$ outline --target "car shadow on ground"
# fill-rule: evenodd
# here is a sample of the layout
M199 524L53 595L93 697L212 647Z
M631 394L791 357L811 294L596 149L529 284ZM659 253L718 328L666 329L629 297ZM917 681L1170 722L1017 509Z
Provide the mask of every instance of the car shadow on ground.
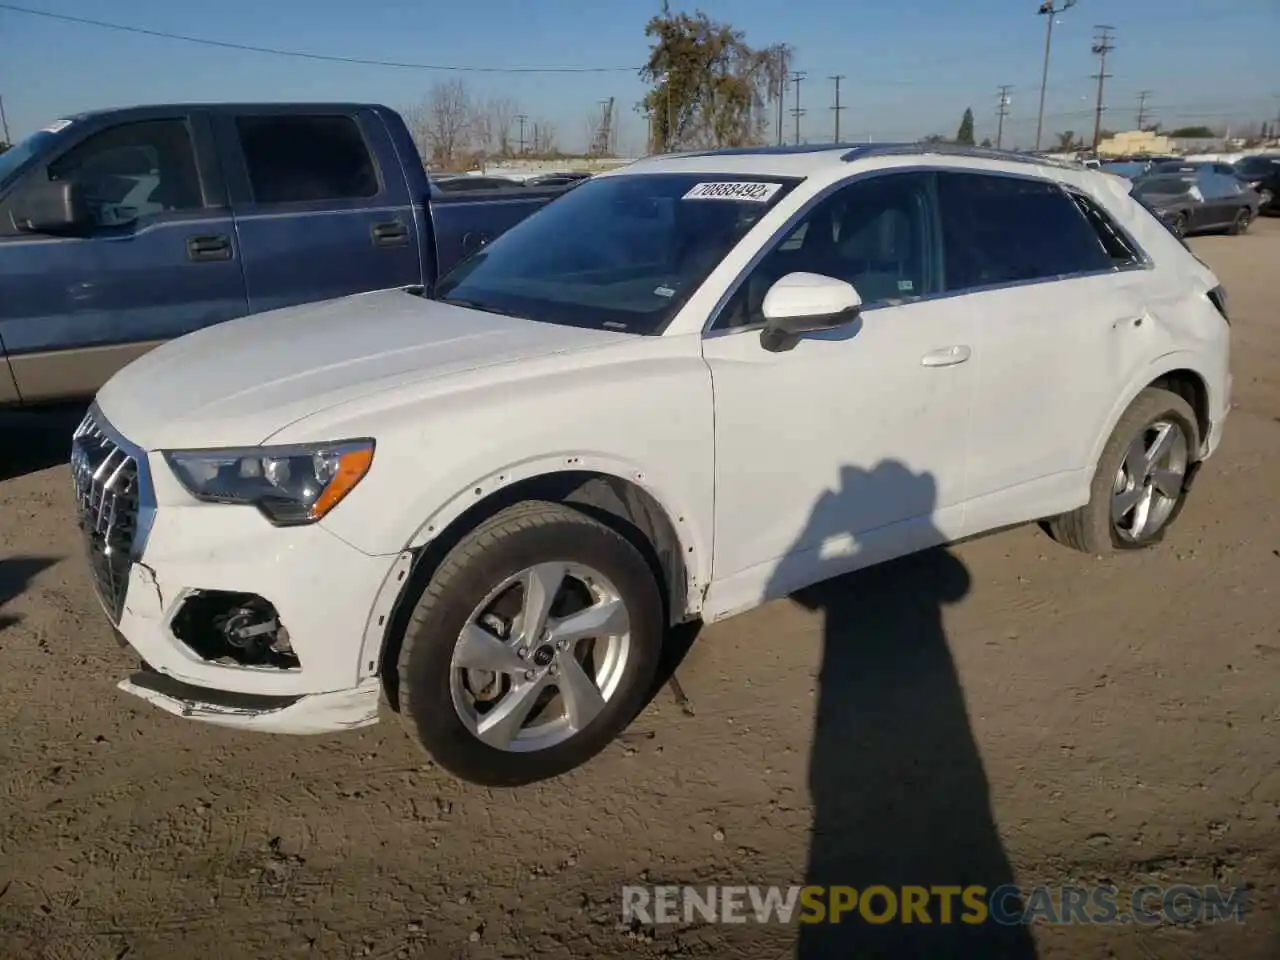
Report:
M39 574L58 562L58 558L36 557L15 557L11 558L0 558L0 631L21 621L21 617L8 614L4 611L6 605L26 591L31 581Z
M20 477L51 467L68 463L70 456L72 434L84 416L88 405L82 403L29 411L0 411L0 482Z
M808 587L793 596L795 602L825 615L823 652L808 780L814 814L804 884L853 888L862 902L871 886L883 890L845 914L840 923L803 924L800 930L796 957L950 957L1031 960L1037 952L1027 927L962 919L976 916L961 898L960 889L979 885L989 893L1015 880L991 811L989 788L942 622L942 609L967 595L971 580L965 565L947 549L937 548ZM895 462L883 462L870 471L850 467L842 470L840 488L821 498L796 546L814 547L840 528L842 519L856 513L847 506L886 496L936 505L936 482ZM928 910L932 922L903 922L904 887L929 889ZM941 902L952 897L951 922L945 922ZM778 584L787 582L786 560L773 577ZM1011 893L1006 905L1016 911L1020 900ZM893 910L883 888L895 899Z

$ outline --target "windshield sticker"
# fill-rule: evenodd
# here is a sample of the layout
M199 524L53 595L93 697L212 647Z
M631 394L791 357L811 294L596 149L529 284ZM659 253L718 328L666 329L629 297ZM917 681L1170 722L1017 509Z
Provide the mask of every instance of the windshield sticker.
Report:
M703 199L743 200L762 203L769 201L781 187L780 183L734 181L732 182L705 182L696 184L683 196L684 200Z
M666 286L659 286L653 290L654 295L660 296L666 298L674 297L675 290Z
M68 119L61 119L56 121L43 128L41 132L56 134L64 130L72 124L72 121Z

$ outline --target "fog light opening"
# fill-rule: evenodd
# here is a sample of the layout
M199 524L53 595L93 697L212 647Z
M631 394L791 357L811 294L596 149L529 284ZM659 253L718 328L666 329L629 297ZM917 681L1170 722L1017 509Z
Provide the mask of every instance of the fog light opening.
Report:
M226 665L299 669L300 662L291 645L288 629L281 623L275 607L263 598L254 594L219 591L198 591L187 597L171 624L174 635L200 657L210 662Z

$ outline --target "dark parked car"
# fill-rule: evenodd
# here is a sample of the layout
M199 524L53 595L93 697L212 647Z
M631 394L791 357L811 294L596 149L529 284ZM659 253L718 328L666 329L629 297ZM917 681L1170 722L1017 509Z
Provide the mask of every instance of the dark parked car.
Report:
M1154 163L1148 170L1146 175L1214 173L1233 177L1237 175L1233 165L1222 161L1203 161L1169 160Z
M575 186L591 178L591 174L587 173L573 172L575 173L560 173L546 174L533 177L525 181L526 186Z
M1262 195L1261 209L1264 213L1280 213L1280 154L1247 156L1234 165L1235 175Z
M454 176L443 176L432 178L432 184L447 192L474 192L490 190L501 190L524 187L525 183L515 179L495 176L462 174Z
M1233 235L1244 233L1258 213L1260 198L1256 192L1245 187L1236 177L1205 171L1196 173L1151 175L1139 178L1133 186L1132 196L1163 220L1176 235L1183 236L1198 232L1224 229Z

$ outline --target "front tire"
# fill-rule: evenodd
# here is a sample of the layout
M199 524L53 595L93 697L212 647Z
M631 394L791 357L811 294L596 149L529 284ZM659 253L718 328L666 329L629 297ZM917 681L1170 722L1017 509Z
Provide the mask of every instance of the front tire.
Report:
M1252 213L1246 206L1245 208L1240 208L1237 213L1229 230L1230 235L1236 236L1241 235L1247 232L1252 222Z
M398 663L402 721L436 763L460 779L488 786L516 786L558 776L582 764L603 750L643 707L657 671L664 630L663 602L652 570L640 551L618 532L569 506L532 500L507 508L476 528L447 554L418 600L407 627Z
M1059 543L1088 554L1099 555L1147 548L1159 542L1180 513L1186 501L1186 478L1201 446L1195 413L1184 398L1167 390L1150 387L1142 391L1119 420L1102 453L1092 482L1090 500L1085 506L1049 521L1049 532Z

